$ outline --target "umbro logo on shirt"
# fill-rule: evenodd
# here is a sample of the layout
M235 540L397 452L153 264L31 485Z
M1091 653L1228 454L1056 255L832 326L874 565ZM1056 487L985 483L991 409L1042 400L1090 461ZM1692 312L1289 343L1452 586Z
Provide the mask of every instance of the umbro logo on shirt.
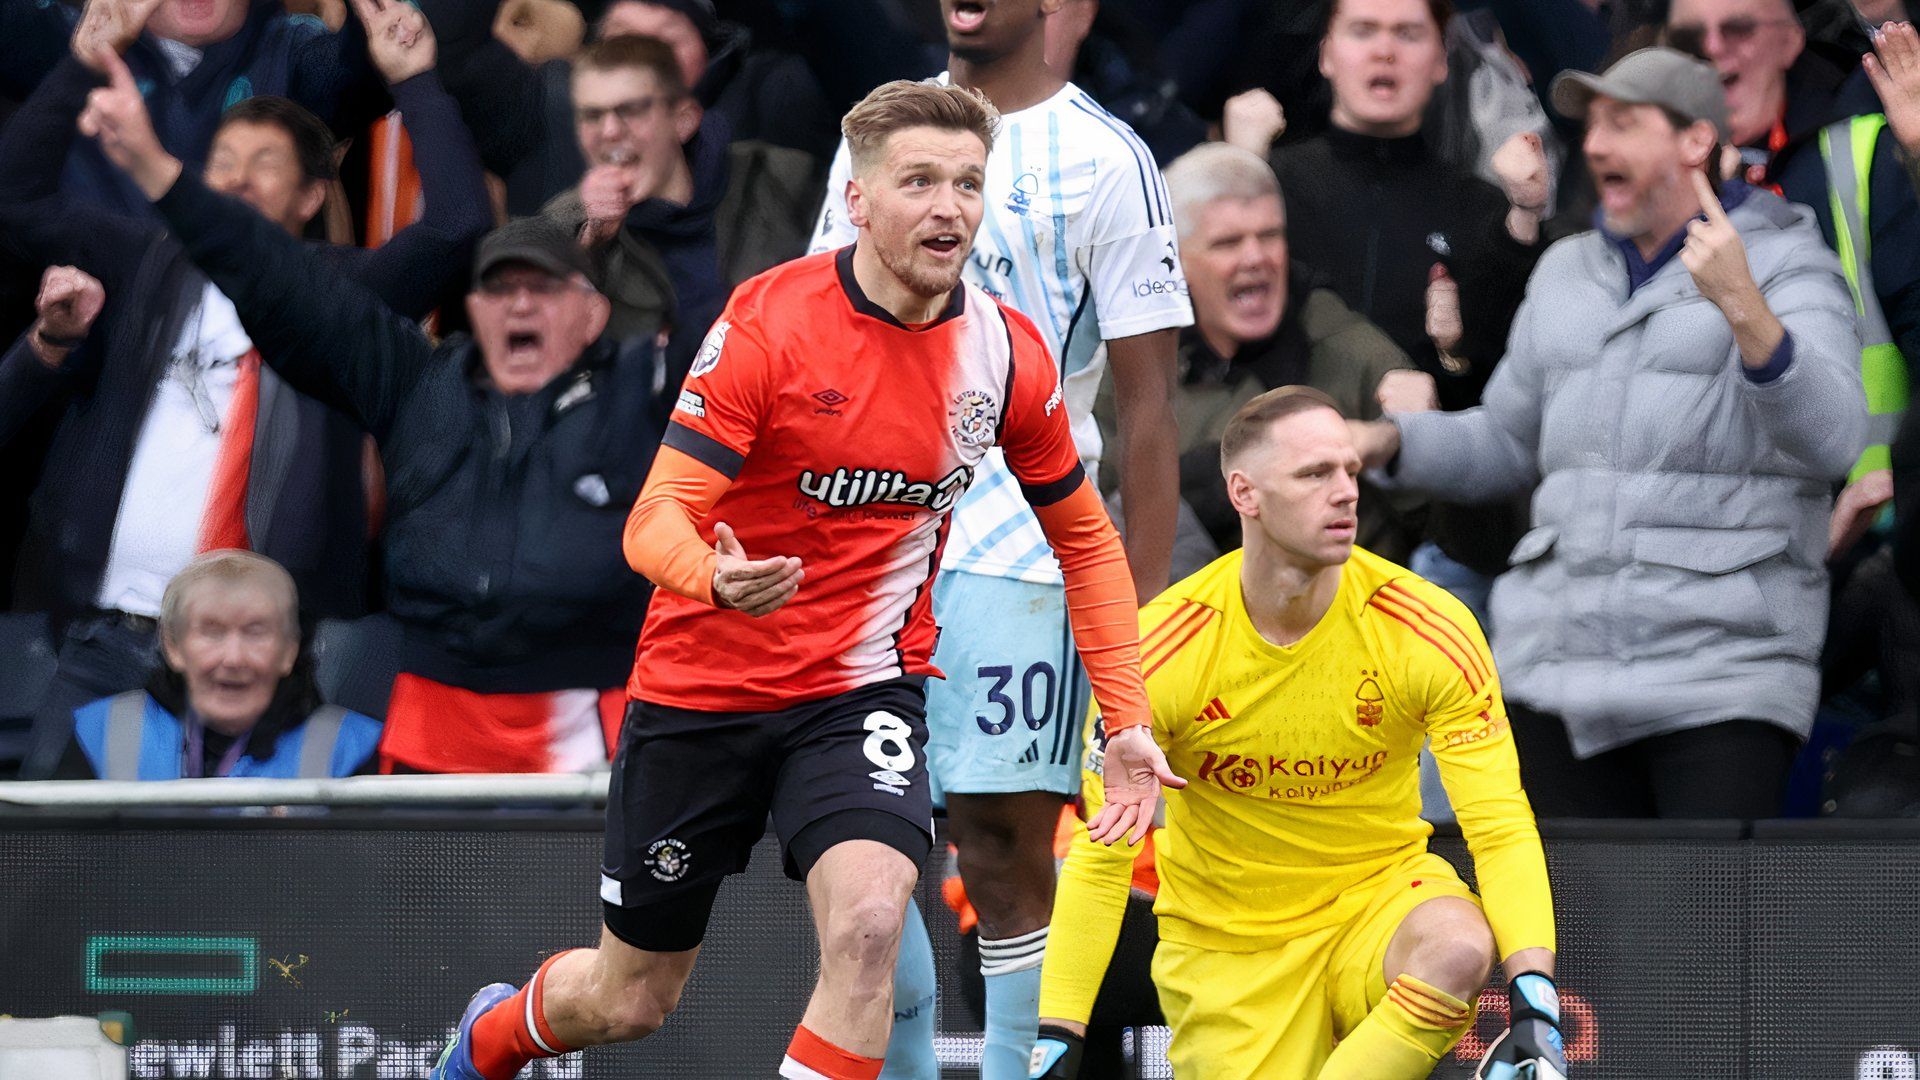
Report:
M810 395L821 406L814 410L815 415L822 415L839 416L843 415L838 407L850 401L850 397L832 388L828 388Z

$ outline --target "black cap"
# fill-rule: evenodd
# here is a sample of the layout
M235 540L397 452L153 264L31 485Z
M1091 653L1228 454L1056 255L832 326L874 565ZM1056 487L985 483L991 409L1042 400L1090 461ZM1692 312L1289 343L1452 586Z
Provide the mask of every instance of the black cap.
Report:
M593 282L594 276L592 264L577 239L562 227L545 218L534 217L516 219L488 234L480 243L474 265L473 280L476 286L491 271L506 263L526 263L561 278L567 278L577 273Z

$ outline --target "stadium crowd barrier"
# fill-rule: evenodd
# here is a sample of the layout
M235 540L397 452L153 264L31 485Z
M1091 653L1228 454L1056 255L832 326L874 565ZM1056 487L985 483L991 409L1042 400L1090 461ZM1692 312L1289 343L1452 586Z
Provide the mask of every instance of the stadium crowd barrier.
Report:
M135 1018L131 1076L162 1078L422 1077L469 993L484 982L522 980L548 951L597 939L602 778L423 778L277 782L224 780L130 785L96 783L0 785L0 1012L29 1017L126 1011ZM1543 827L1555 891L1570 1058L1578 1078L1825 1078L1914 1080L1920 1072L1920 1014L1911 980L1920 966L1920 821L1783 821L1750 823L1548 822ZM726 889L680 1012L647 1043L538 1064L531 1077L766 1076L780 1056L816 974L810 917L767 840ZM978 1037L950 981L959 939L937 895L938 851L920 890L942 977L939 1049L952 1077L978 1056ZM1466 1078L1480 1047L1504 1026L1502 995L1488 991L1477 1028L1436 1077ZM1141 1032L1139 1077L1165 1076L1163 1030ZM1434 847L1470 873L1458 832L1441 831Z

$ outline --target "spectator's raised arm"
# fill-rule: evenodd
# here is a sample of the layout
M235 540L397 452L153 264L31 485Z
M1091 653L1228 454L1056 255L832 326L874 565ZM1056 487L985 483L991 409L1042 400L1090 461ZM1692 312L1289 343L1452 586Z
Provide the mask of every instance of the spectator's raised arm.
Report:
M47 264L71 263L99 276L106 272L106 263L130 259L128 252L108 241L144 227L83 202L61 188L61 174L75 135L75 121L99 81L95 73L72 57L63 57L0 133L0 234L31 262Z
M1731 327L1752 406L1778 450L1819 472L1842 478L1865 444L1867 417L1858 360L1859 344L1846 285L1831 257L1801 264L1758 283L1749 265L1745 245L1703 173L1689 174L1706 219L1691 221L1680 256L1702 296L1719 308Z
M413 144L425 207L423 215L365 258L355 275L399 314L412 318L423 317L470 264L474 245L491 225L491 212L482 166L471 134L435 71L438 49L434 31L420 11L409 4L373 0L354 0L355 23L365 26L370 57L390 86Z
M348 17L338 31L312 34L292 46L286 96L307 108L343 136L358 133L390 108L386 86L369 57L369 43L360 22Z
M490 28L499 7L498 0L432 0L422 6L437 31L443 31L442 75L476 141L486 170L504 178L541 146L546 126L548 84L538 69L522 60L509 46L492 36Z
M424 370L432 348L417 327L392 313L378 298L358 284L332 272L293 237L244 206L212 193L157 142L133 77L116 53L101 54L110 79L109 86L92 94L78 124L82 132L95 138L111 161L129 175L163 215L191 257L233 303L264 360L298 389L353 415L378 438L385 438L399 405Z

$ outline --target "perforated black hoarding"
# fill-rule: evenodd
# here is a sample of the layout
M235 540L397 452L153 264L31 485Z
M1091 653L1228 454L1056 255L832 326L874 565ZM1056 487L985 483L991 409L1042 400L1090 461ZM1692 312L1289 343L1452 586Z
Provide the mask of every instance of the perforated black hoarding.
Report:
M262 818L228 814L106 825L0 818L0 1012L29 1016L125 1009L136 1016L135 1076L160 1078L419 1077L470 991L489 980L521 981L547 950L596 939L598 831L591 815L534 819L477 813L457 819ZM1920 996L1912 989L1920 958L1920 832L1785 827L1744 837L1737 827L1683 829L1654 825L1548 833L1575 1075L1587 1078L1721 1077L1914 1079L1920 1038ZM542 1064L533 1077L742 1077L771 1075L815 977L810 924L799 889L781 877L770 845L762 845L751 872L729 885L679 1014L646 1044ZM973 1046L959 995L943 984L942 1053L959 1063ZM936 903L927 909L945 980L956 947L951 918ZM1460 1057L1504 1026L1491 1006ZM1471 1067L1456 1060L1435 1075L1465 1078ZM1442 839L1437 848L1460 864L1463 845Z

